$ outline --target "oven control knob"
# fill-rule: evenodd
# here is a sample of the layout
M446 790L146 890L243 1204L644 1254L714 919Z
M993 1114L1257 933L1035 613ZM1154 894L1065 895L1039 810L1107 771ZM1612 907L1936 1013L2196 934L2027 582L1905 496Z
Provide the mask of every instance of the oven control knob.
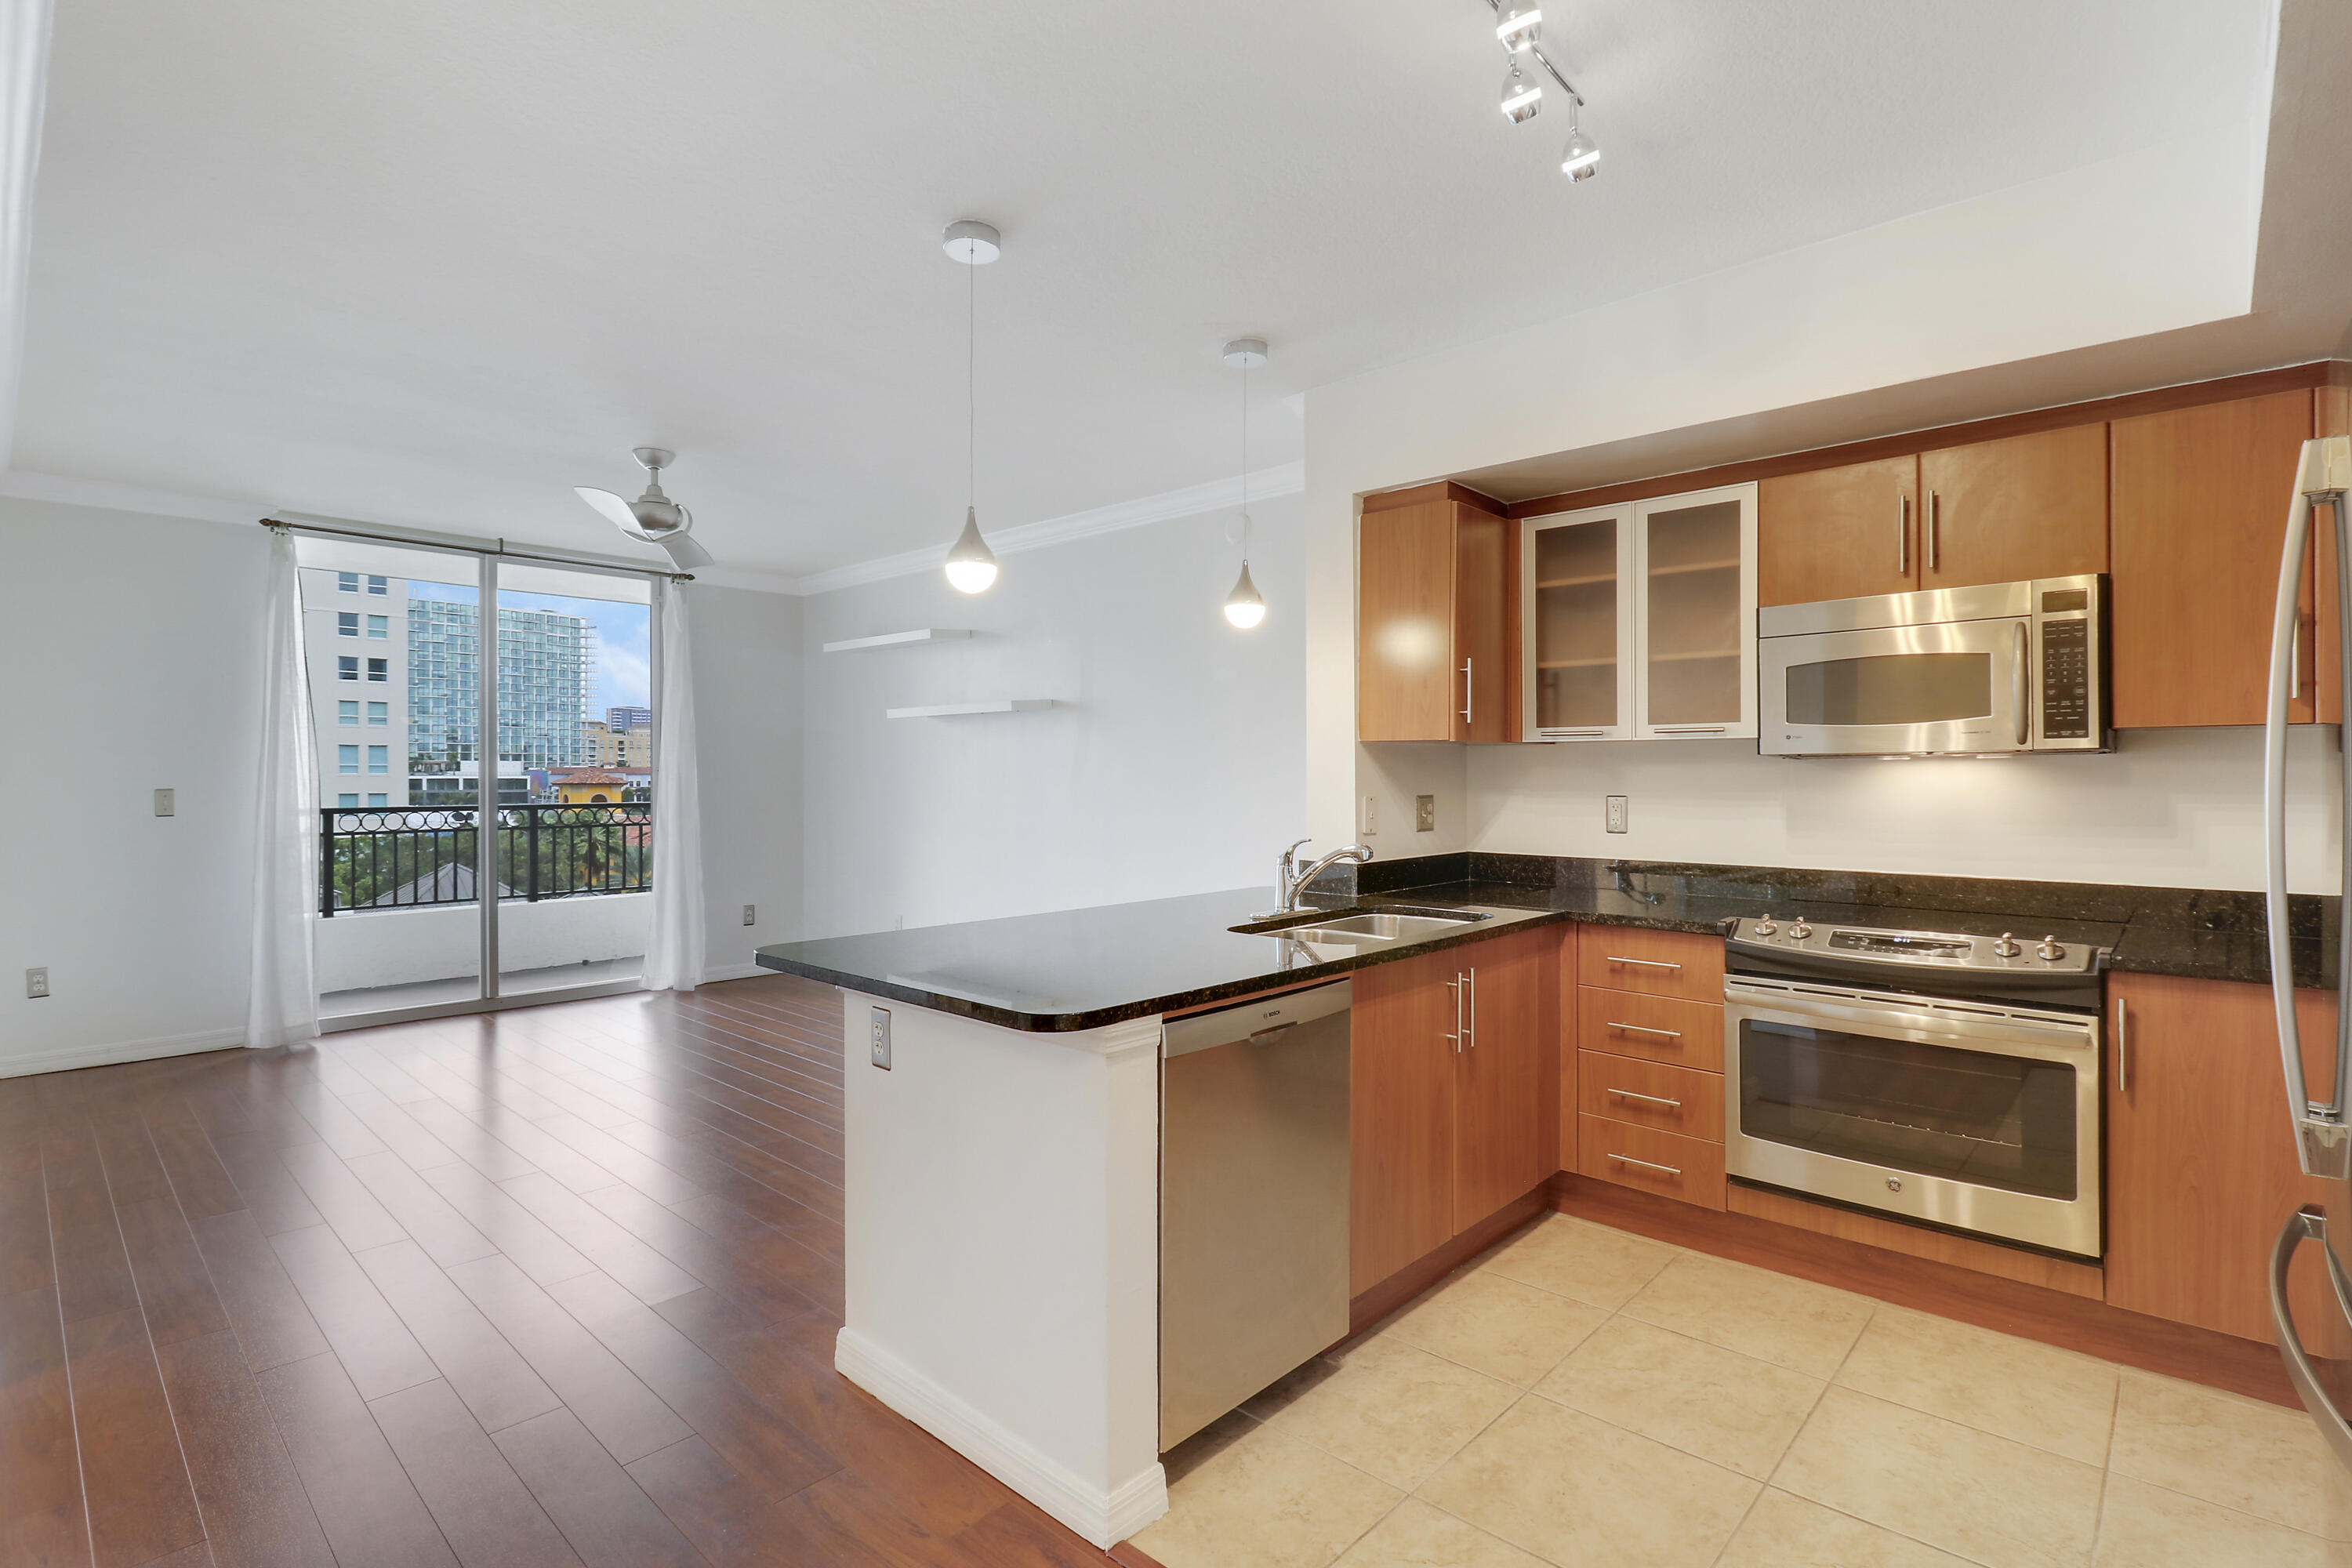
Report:
M1793 940L1802 941L1809 938L1812 933L1812 928L1801 917L1790 927L1790 934Z
M2037 956L2046 962L2054 962L2063 957L2066 952L2065 948L2058 943L2054 936L2046 936L2036 947Z
M1769 937L1776 933L1779 929L1769 912L1766 912L1754 927L1755 935Z
M2017 957L2023 950L2012 938L2011 933L2004 931L1993 945L1992 951L1995 955L2004 959Z

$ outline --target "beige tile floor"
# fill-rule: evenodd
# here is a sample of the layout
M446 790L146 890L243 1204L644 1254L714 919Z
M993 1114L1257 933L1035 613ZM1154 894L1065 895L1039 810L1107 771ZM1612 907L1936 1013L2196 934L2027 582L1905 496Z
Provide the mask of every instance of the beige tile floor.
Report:
M1168 1568L2347 1568L2352 1516L2333 1490L2331 1458L2303 1415L1553 1215L1454 1275L1357 1342L1291 1375L1168 1457L1171 1511L1134 1539Z

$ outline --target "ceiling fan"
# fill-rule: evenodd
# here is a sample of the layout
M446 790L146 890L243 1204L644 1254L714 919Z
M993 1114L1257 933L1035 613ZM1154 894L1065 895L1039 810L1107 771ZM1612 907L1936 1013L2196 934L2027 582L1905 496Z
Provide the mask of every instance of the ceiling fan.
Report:
M662 546L678 568L688 571L715 564L713 557L688 535L692 523L691 511L671 500L661 489L658 473L676 460L673 451L646 446L632 449L635 458L649 472L646 491L633 502L612 491L583 486L575 487L576 494L630 537Z

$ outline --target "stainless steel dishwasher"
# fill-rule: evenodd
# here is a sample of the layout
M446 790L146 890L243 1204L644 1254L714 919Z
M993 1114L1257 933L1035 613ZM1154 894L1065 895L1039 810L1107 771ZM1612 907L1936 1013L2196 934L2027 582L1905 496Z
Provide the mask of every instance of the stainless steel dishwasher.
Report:
M1350 984L1344 981L1168 1022L1163 1044L1160 1354L1160 1448L1166 1451L1345 1336L1349 1328Z

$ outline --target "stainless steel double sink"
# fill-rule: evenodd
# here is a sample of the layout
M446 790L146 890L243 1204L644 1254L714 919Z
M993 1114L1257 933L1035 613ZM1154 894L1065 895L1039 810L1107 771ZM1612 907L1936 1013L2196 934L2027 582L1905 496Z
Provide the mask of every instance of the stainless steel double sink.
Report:
M1380 909L1348 909L1302 912L1281 922L1262 921L1229 928L1239 933L1276 936L1307 942L1360 946L1380 946L1423 941L1496 918L1492 913L1461 910L1389 905Z

